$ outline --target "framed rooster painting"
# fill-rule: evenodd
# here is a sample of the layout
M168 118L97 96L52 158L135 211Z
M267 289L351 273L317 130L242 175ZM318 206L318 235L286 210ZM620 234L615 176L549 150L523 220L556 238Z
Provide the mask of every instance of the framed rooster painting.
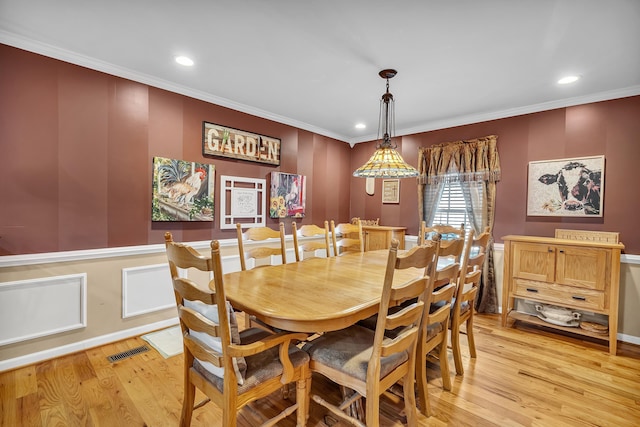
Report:
M153 164L152 221L213 221L214 203L214 184L215 166L211 164L201 163L154 156Z
M270 186L270 218L282 218L286 217L301 218L305 216L306 194L306 183L305 176L301 175L277 172L272 172Z

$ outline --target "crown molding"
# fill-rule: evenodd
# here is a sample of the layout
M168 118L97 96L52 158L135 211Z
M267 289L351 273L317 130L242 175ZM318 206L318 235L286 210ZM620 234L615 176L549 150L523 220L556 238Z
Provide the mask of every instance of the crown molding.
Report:
M569 98L536 104L491 112L454 117L436 121L428 122L419 126L397 130L395 135L402 136L416 134L431 131L489 121L545 111L598 102L640 95L640 85L596 93L578 97ZM369 135L347 140L352 146L357 143L368 142L377 139L377 135Z
M109 63L101 60L64 49L45 43L37 41L0 30L0 43L73 64L147 85L207 102L244 113L318 134L338 140L342 142L347 142L347 137L313 125L230 100L180 85L143 73Z
M233 101L226 98L215 96L142 73L112 64L101 60L8 32L0 29L0 43L5 44L35 53L91 69L211 103L217 105L331 138L347 143L353 148L357 143L368 142L376 140L378 135L364 135L352 138L303 122ZM640 95L640 85L596 93L578 97L569 98L508 109L456 117L428 122L415 127L396 130L396 136L403 136L511 117L555 109L633 96Z

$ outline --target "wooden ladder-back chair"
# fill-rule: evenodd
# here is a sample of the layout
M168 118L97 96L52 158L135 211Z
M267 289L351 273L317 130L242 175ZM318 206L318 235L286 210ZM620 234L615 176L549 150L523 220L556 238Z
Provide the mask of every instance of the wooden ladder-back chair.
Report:
M174 242L169 231L165 235L166 249L183 336L184 354L184 395L180 426L190 426L193 411L211 400L222 409L222 426L235 427L239 410L248 403L282 389L283 384L297 383L296 403L262 425L271 427L297 410L297 426L304 426L308 415L308 393L307 384L310 380L309 356L293 344L306 338L305 334L280 333L276 335L255 327L238 332L235 315L225 297L222 268L218 241L211 242L211 257L203 256L189 246ZM180 276L178 269L192 269L213 272L213 278L207 286L199 286L191 279ZM209 398L194 406L196 387Z
M334 253L336 256L340 255L342 251L364 252L364 241L361 220L356 218L355 224L347 223L341 223L336 225L332 219L331 222L331 230Z
M466 266L463 262L462 267L466 269L467 273L478 269L483 271L491 236L491 232L490 227L487 226L482 233L476 236L474 235L473 239L470 245L470 251L468 256L466 259Z
M460 347L461 326L465 323L465 332L467 336L470 357L475 358L477 357L473 332L473 324L476 298L479 291L479 287L489 242L491 236L489 227L482 233L476 237L471 229L465 247L458 286L452 309L451 320L451 337L455 366L457 375L463 375L464 371Z
M412 248L408 253L397 254L398 241L393 238L389 253L379 309L379 313L390 313L378 317L375 331L355 324L343 330L328 332L306 344L303 348L311 357L310 365L311 371L321 374L343 387L355 391L351 396L347 396L341 404L335 405L316 395L312 396L314 401L324 406L337 416L356 426L365 426L363 422L343 411L363 396L366 401L366 426L379 426L379 396L398 382L402 381L407 424L411 426L417 425L415 393L415 378L416 348L426 305L424 300L428 286L429 278L426 273L435 261L438 247L437 243ZM420 268L425 272L405 284L393 284L394 271L411 267ZM388 309L392 301L414 301L391 314ZM397 331L393 338L384 335L389 331Z
M447 344L448 339L452 302L457 285L461 265L457 262L437 267L429 274L432 285L426 299L427 308L423 324L416 369L416 376L419 380L418 382L423 388L418 391L420 406L426 416L432 415L428 397L426 368L427 358L439 364L444 389L450 391L452 386L449 369ZM449 252L462 251L464 239L457 239L452 241L440 241L438 257L445 255ZM429 354L438 349L437 360ZM440 235L436 234L433 239L439 239ZM443 249L445 243L450 245Z
M418 244L423 244L425 240L429 239L429 236L435 233L440 234L442 242L448 240L452 238L465 238L465 229L463 224L458 228L450 225L444 224L439 224L431 226L427 226L425 221L421 221L419 234L418 237Z
M242 271L247 270L247 260L251 260L255 267L262 267L271 265L271 258L274 256L280 257L282 264L286 264L286 247L284 223L279 223L279 230L277 231L267 227L252 227L243 232L241 223L236 223L237 235L237 242L239 253L241 267ZM279 247L267 245L253 246L245 248L244 242L266 241L268 239L280 239ZM255 324L261 324L254 317L245 313L245 326L252 326ZM257 265L257 262L268 258L269 262L265 264ZM271 329L266 325L262 325L263 328Z
M284 223L279 223L279 230L277 231L267 227L252 227L243 232L241 223L236 223L238 245L241 267L243 271L247 270L246 260L251 259L255 261L276 256L280 256L282 264L286 264L286 248ZM264 241L268 239L280 239L280 247L270 246L253 246L245 249L244 243L251 241Z
M433 236L438 235L441 241L440 246L440 260L439 265L444 265L446 262L462 264L462 257L464 249L464 241L466 233L463 222L459 228L445 224L439 224L427 227L425 221L421 221L419 239L423 239L418 244L422 244ZM436 282L436 288L440 285Z
M328 221L324 221L324 228L322 228L313 224L303 225L298 228L295 221L292 224L292 230L296 262L303 261L305 252L315 252L317 250L324 250L327 258L331 256L330 250L329 231L329 226ZM323 242L317 241L310 241L299 243L298 239L301 237L315 237L317 236L321 236L325 239Z

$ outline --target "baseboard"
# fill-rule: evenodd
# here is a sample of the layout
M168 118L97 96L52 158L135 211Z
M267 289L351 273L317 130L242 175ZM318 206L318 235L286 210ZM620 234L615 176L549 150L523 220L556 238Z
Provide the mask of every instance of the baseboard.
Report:
M617 334L618 341L636 345L640 345L640 337L637 337L625 334L619 334L621 333Z
M177 317L165 320L109 334L104 335L62 346L6 360L0 361L0 372L6 371L29 365L62 356L86 350L90 348L96 347L123 340L132 337L138 336L149 332L178 324L180 320Z
M96 347L108 344L147 333L156 330L176 325L179 323L178 318L174 318L165 320L97 337L67 345L42 351L11 359L0 361L0 372L6 371L33 364ZM625 334L618 334L619 341L636 345L640 345L640 337L637 337Z

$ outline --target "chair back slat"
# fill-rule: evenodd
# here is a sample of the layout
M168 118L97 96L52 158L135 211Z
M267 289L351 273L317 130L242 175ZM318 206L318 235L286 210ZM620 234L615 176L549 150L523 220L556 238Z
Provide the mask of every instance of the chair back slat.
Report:
M480 282L482 275L482 270L475 270L465 275L464 280L460 281L459 291L456 296L456 305L458 310L460 310L460 305L466 302L474 301L479 288ZM457 302L460 301L460 304Z
M423 244L426 240L430 240L431 236L435 234L439 234L443 242L452 238L465 238L465 232L464 223L459 226L461 227L456 227L446 224L438 224L430 226L427 226L425 221L421 221L419 229L418 242L419 245Z
M219 324L207 318L200 313L188 307L179 306L178 309L180 320L184 321L189 328L190 331L193 331L205 333L213 337L220 337L221 333Z
M385 326L387 330L394 330L400 327L412 324L420 321L424 304L423 300L418 302L407 307L403 307L400 311L388 315Z
M317 250L325 250L326 257L330 257L329 225L328 221L324 221L324 228L318 226L314 224L309 224L298 227L295 221L292 224L292 231L296 261L298 262L304 260L304 253L309 252L314 252ZM324 239L324 242L316 241L309 241L301 243L297 240L301 237L316 237L321 235Z
M401 331L395 338L386 340L382 345L380 355L382 357L387 357L405 351L414 351L419 333L419 326L412 326L414 327L407 328ZM415 322L419 324L416 318ZM422 301L419 305L423 305Z
M451 302L455 289L455 284L449 284L439 289L439 291L433 293L432 301L438 302L442 302L442 304L437 306L437 309L428 314L428 324L431 325L438 323L442 324L441 328L445 331L448 329L448 321L450 317L451 306Z
M336 256L340 255L342 251L364 252L364 241L361 221L357 218L356 224L346 223L335 224L335 222L331 219L331 230L334 253Z
M419 277L392 289L391 300L397 302L395 303L400 303L416 296L417 294L417 290L426 288L428 285L428 277Z
M215 299L215 292L208 292L200 289L196 283L190 279L185 277L177 277L173 279L174 291L181 296L181 300L176 302L179 304L183 304L183 300L196 301L196 300L211 305L216 304Z
M258 260L273 256L280 256L282 264L286 264L286 245L284 223L279 223L279 227L278 231L272 229L268 227L252 227L243 232L241 223L236 223L237 237L237 241L240 259L241 267L243 271L247 270L246 259ZM245 249L245 242L255 242L264 241L268 239L279 239L279 247L270 245L264 246L251 246Z
M486 227L483 233L474 238L471 244L471 248L467 264L466 271L471 271L477 269L483 270L486 259L488 255L487 252L489 248L491 237L490 228Z
M210 363L219 368L223 368L224 366L223 355L205 344L201 341L189 335L183 337L183 343L193 357L201 361Z
M170 267L183 269L194 268L203 271L211 271L211 259L202 255L189 246L179 243L173 242L173 240L171 245L167 245L166 249Z

